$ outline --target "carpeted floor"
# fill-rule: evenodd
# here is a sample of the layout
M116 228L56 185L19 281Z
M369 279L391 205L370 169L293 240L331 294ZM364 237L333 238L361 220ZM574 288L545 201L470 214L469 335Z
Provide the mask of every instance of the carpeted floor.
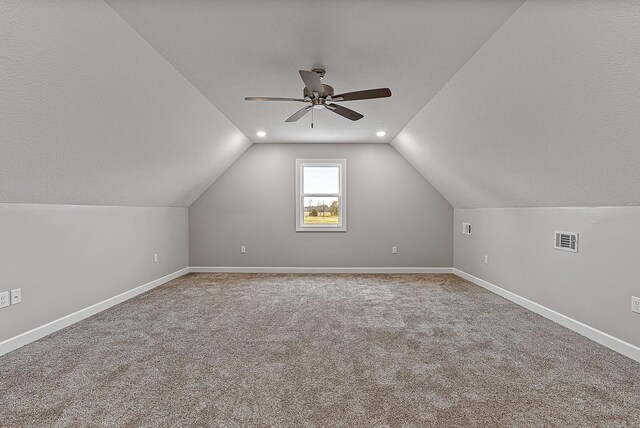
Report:
M210 427L476 427L640 427L640 364L599 345L453 275L290 275L268 274L190 274L0 358L0 427Z

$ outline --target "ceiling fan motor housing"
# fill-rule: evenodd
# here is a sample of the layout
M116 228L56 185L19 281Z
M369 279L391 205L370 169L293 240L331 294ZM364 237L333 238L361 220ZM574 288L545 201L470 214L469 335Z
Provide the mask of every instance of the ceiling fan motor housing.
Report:
M324 84L321 85L322 90L320 94L318 94L318 97L324 99L328 96L333 96L334 94L334 90L332 86ZM314 96L305 86L303 93L305 97L314 98Z

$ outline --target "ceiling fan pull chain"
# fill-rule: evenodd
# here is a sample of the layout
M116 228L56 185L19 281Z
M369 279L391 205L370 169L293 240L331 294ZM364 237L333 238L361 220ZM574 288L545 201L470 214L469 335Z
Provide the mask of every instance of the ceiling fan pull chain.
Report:
M312 114L311 118L312 118L311 123L311 127L313 130L314 126L314 114L313 110L315 109L310 109L312 110Z

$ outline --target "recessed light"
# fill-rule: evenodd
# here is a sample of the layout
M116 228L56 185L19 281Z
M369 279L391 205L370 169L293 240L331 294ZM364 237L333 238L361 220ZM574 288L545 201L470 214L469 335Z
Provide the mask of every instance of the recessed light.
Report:
M261 138L266 136L266 132L264 131L259 131L255 134L259 137L261 137Z
M386 135L386 132L384 131L377 131L376 134L378 137L382 137Z

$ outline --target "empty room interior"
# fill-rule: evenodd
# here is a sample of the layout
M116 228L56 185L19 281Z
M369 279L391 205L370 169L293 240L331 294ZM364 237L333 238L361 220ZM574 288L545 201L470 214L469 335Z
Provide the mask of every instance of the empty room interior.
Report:
M355 0L351 1L239 0L9 0L0 2L0 427L640 427L640 201L640 2L628 0Z

